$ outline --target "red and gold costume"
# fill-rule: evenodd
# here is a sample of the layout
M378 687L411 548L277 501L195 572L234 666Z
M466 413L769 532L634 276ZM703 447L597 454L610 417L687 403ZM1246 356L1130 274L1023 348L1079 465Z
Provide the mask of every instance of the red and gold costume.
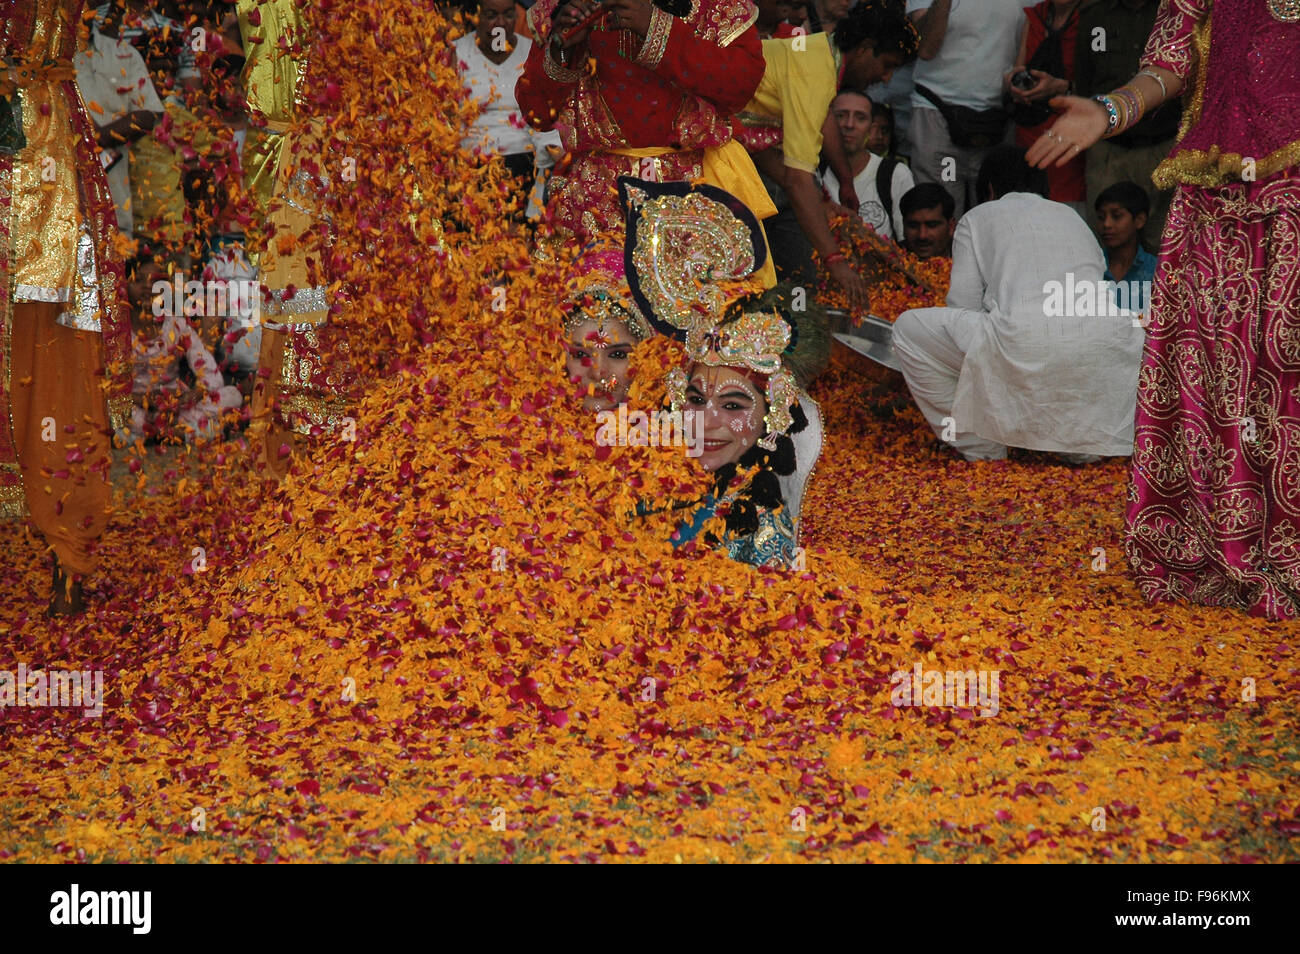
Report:
M594 29L587 38L588 59L581 70L564 68L551 57L549 46L553 15L561 0L540 0L529 10L529 25L537 39L516 89L517 102L530 123L540 130L559 130L568 157L551 182L556 227L584 244L603 233L622 231L623 221L615 180L623 174L653 181L699 180L723 188L741 198L761 218L775 212L744 148L732 139L732 116L748 103L765 71L761 46L754 24L758 12L750 0L694 0L686 17L675 17L655 6L644 42L633 31Z
M21 118L9 130L21 129L22 147L13 135L0 150L0 518L29 514L67 574L87 574L95 568L93 545L106 525L111 488L107 482L112 428L126 426L130 412L129 323L119 295L122 268L109 254L117 217L98 158L95 130L76 86L72 60L83 33L81 21L84 0L0 0L0 125L12 117L12 103L20 102Z

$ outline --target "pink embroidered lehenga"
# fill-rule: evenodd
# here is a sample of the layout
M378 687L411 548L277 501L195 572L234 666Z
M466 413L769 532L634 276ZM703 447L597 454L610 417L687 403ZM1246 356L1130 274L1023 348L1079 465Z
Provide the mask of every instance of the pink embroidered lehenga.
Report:
M1163 0L1143 63L1171 70L1183 78L1190 95L1182 138L1154 176L1160 186L1177 185L1160 252L1138 397L1132 480L1127 511L1126 551L1145 598L1237 607L1269 618L1296 618L1300 610L1300 5L1292 0Z

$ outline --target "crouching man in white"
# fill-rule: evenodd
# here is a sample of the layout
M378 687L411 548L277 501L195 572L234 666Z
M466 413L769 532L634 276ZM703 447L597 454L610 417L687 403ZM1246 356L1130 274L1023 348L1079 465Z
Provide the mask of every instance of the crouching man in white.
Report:
M892 344L911 394L935 433L969 460L1004 460L1008 446L1060 453L1073 463L1132 453L1136 389L1144 337L1140 321L1095 305L1048 307L1048 282L1064 282L1072 272L1076 287L1101 286L1105 264L1098 242L1080 216L1068 206L1047 200L1045 174L1025 164L1023 150L1002 146L989 153L981 168L976 188L986 201L963 216L954 236L952 279L946 307L911 310L898 316Z

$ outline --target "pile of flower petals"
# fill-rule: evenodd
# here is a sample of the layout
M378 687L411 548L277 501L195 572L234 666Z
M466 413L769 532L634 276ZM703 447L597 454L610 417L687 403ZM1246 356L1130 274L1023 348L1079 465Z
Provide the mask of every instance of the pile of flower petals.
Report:
M401 147L407 162L368 163L359 192L338 208L338 256L356 293L343 321L368 373L350 437L319 438L282 484L259 481L239 443L196 451L142 472L123 488L83 619L43 618L48 570L37 549L11 529L0 538L0 667L102 669L107 694L101 719L54 707L0 712L0 860L465 860L1277 861L1296 858L1296 630L1218 609L1144 604L1121 556L1125 461L1071 470L1040 454L969 466L938 450L898 379L836 367L816 385L830 434L808 501L802 569L758 571L702 549L671 550L672 515L632 517L637 502L690 498L706 485L679 450L598 446L562 372L555 278L488 214L495 173L474 173L434 191L424 173L448 144L429 102L390 97L382 136L365 108L331 134L374 150ZM443 28L432 14L365 3L333 8L335 39L322 53L344 99L374 95L371 72L401 86L415 40ZM892 705L892 673L921 669L998 671L999 708ZM633 406L656 407L676 348L662 340L637 351ZM436 255L427 246L434 217L449 223Z

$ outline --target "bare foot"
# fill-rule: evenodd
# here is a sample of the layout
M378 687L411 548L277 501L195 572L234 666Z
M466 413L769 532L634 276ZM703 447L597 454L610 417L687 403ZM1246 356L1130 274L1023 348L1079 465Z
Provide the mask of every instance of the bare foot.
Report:
M74 578L70 580L65 576L56 558L54 569L49 615L73 616L82 614L86 608L81 582Z

